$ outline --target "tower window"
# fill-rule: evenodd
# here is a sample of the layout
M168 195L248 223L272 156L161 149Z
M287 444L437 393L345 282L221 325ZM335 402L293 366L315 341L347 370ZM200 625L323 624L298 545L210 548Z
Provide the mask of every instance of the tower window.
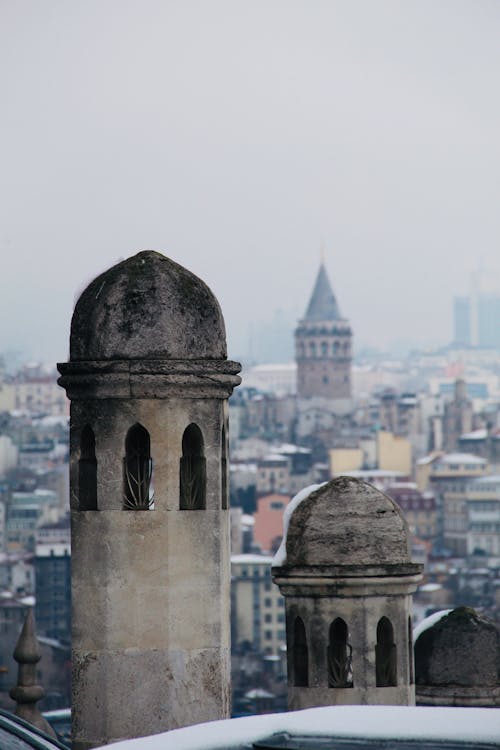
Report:
M228 493L227 470L227 437L226 426L223 424L221 434L221 509L228 509Z
M413 635L412 620L410 616L408 618L408 647L409 669L409 680L410 684L414 684L414 662L413 639Z
M336 618L330 626L329 633L329 643L327 649L328 685L329 688L353 688L352 660L352 648L348 641L348 630L346 622L341 618Z
M396 645L394 641L394 632L392 624L388 618L382 617L379 621L377 627L376 662L376 683L377 687L397 686L397 656Z
M90 510L97 510L97 461L95 451L95 438L94 433L90 426L86 425L82 431L80 445L80 456L78 464L78 492L79 510L85 511Z
M152 459L150 453L150 437L148 432L141 424L137 423L128 430L125 442L125 456L123 460L124 476L124 491L123 510L149 510L153 502L153 498L150 492L152 476Z
M307 641L304 623L300 617L296 617L294 624L293 655L293 684L297 687L307 687L309 683L308 678L308 654Z
M182 440L182 456L180 460L180 510L203 510L206 505L206 460L204 454L204 443L202 434L200 429L194 422L185 429Z

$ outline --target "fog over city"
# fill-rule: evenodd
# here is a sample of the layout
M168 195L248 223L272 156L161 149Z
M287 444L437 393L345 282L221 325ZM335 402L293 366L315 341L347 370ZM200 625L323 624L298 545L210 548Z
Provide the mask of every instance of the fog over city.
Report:
M304 311L317 272L321 248L342 312L351 322L357 346L394 347L399 340L420 345L446 343L452 339L452 295L468 292L471 272L483 268L485 283L499 292L500 198L499 3L492 0L242 1L94 0L0 0L0 245L2 275L0 351L65 361L71 312L77 294L93 276L120 259L146 248L161 250L206 280L222 303L232 357L263 356L258 337L272 326L286 334ZM275 357L291 356L290 339Z

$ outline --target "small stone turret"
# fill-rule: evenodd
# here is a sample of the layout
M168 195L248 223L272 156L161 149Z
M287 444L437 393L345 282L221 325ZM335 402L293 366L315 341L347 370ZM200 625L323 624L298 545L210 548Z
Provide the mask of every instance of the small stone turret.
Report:
M415 664L417 705L489 707L500 707L500 631L496 624L467 607L460 607L446 614L420 633L415 641Z
M239 381L239 364L227 360L223 317L215 296L199 278L158 252L142 252L109 269L89 285L76 304L71 327L70 362L58 366L62 376L59 381L71 400L70 445L70 483L72 531L73 748L83 750L126 737L134 738L189 724L227 717L230 703L229 664L230 653L229 594L230 568L227 462L228 419L227 398Z
M421 578L421 566L410 562L409 532L401 511L391 499L370 485L350 477L339 477L311 492L300 493L287 509L283 543L274 561L273 576L286 600L289 709L334 704L378 704L409 705L415 703L411 614L411 595Z

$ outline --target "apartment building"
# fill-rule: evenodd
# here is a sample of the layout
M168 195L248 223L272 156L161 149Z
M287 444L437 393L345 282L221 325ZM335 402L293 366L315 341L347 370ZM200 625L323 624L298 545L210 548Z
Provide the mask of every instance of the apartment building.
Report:
M277 586L272 585L271 574L272 557L252 554L233 555L231 561L232 639L233 647L238 647L245 643L251 644L256 651L271 655L277 655L286 642L285 615L284 600Z

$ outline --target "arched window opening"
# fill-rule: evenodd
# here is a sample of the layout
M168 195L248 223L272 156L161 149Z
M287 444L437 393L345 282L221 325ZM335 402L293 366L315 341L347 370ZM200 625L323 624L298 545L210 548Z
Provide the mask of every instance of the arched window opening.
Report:
M316 346L315 342L311 342L309 345L310 352L310 356L312 357L316 357Z
M339 344L336 340L333 344L332 349L333 351L333 355L335 355L338 353L339 349Z
M409 669L409 680L410 684L414 684L414 661L413 638L413 633L412 620L410 615L408 618L408 647Z
M382 617L379 621L377 627L376 662L376 683L377 687L397 686L397 654L396 645L394 641L394 633L392 624L388 618Z
M125 441L125 456L123 460L124 476L124 491L123 510L149 510L153 503L153 495L151 486L153 465L150 450L150 437L148 432L141 424L137 423L129 429Z
M327 342L323 341L321 344L321 352L323 357L326 357L328 353L328 346Z
M330 626L329 633L329 643L327 649L328 685L329 688L353 688L352 660L352 648L348 641L348 628L346 622L341 618L336 618Z
M224 510L228 508L228 481L227 472L228 468L227 463L227 435L225 423L222 427L221 436L221 508Z
M79 510L83 511L92 510L97 510L97 462L95 450L95 438L94 433L90 426L86 425L82 430L80 444L80 456L78 464L78 496Z
M293 684L297 687L308 687L309 682L308 677L308 652L307 641L304 623L300 617L296 617L294 624L293 655Z
M180 460L180 510L200 510L205 508L206 500L206 460L204 456L204 443L202 434L200 429L196 424L192 423L185 429L182 440L182 456Z

